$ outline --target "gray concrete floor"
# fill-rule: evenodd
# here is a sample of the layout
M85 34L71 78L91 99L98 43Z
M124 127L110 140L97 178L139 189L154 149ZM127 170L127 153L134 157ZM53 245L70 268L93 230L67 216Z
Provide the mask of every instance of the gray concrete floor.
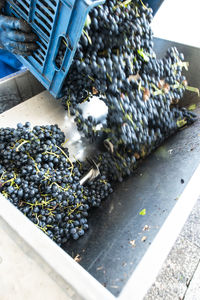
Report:
M163 265L157 277L155 282L149 290L144 300L159 300L163 299L168 300L200 300L200 198L199 198L189 217L182 230L177 240Z

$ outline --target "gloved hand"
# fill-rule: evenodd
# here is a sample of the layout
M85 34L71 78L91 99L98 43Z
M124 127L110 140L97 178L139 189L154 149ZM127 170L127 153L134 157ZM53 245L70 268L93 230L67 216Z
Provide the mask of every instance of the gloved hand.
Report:
M5 2L4 0L0 0L0 48L2 48L11 52L14 54L25 56L29 56L31 55L33 51L37 49L37 45L36 43L37 37L32 31L31 27L23 20L22 20L12 17L2 15L2 13L4 6Z

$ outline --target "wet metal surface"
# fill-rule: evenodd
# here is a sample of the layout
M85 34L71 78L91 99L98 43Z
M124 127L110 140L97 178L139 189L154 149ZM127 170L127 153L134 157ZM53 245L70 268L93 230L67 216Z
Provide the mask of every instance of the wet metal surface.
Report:
M40 93L44 90L44 88L39 82L30 72L25 69L24 69L15 73L0 79L0 114L19 104L28 99Z
M101 283L115 295L118 295L121 290L136 267L139 263L180 196L189 180L200 162L200 119L196 123L189 127L180 131L169 139L140 165L133 175L122 183L117 185L113 194L104 202L100 208L91 210L89 221L90 228L86 235L77 241L70 241L64 249L74 258L78 253L81 259L80 264ZM192 47L176 44L178 49L185 54L185 60L190 62L190 69L187 73L188 81L190 85L200 88L199 78L200 70L200 50ZM157 39L155 42L155 48L157 53L162 56L166 49L175 44L170 42ZM184 100L186 104L198 103L198 97L194 94L187 92ZM198 104L196 112L200 117L200 109ZM140 212L145 208L146 214L141 216Z

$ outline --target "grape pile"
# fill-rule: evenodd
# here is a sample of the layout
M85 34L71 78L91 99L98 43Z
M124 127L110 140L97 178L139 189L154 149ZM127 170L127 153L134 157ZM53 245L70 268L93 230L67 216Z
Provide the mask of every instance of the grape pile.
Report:
M107 169L107 176L121 181L125 175L129 175L134 168L137 160L146 156L181 126L191 123L195 120L195 116L178 107L178 103L187 87L187 80L182 74L182 69L188 65L184 61L184 55L178 52L176 48L170 48L163 59L157 59L153 49L153 35L150 25L152 18L152 10L139 0L129 1L108 0L104 4L93 9L90 14L80 40L74 59L63 88L64 95L63 102L65 107L75 118L78 130L82 131L86 137L93 140L104 135L111 152L102 154L98 159L104 163L103 170ZM106 121L101 127L91 115L85 120L79 104L90 100L95 94L109 107Z
M88 228L87 218L88 216L88 210L92 207L98 207L103 199L107 197L112 191L111 186L104 175L99 176L95 181L85 185L80 185L80 180L89 166L79 162L72 162L69 157L68 149L63 147L64 137L64 133L59 129L57 125L35 126L32 130L29 122L24 125L19 123L16 128L0 128L0 192L23 213L44 232L57 243L60 245L66 242L71 237L76 240L83 235Z
M64 147L64 135L57 125L35 126L32 130L29 123L18 124L16 128L0 128L0 192L34 223L51 238L60 245L66 242L69 238L78 239L88 228L88 211L91 207L98 206L112 191L112 187L115 181L122 181L124 177L130 175L139 161L148 155L168 137L181 127L195 121L195 115L183 108L179 108L178 104L188 86L186 79L182 74L182 69L189 67L184 61L184 55L178 52L176 48L169 49L163 59L157 59L153 49L153 34L150 27L152 16L152 10L144 5L141 0L123 1L115 0L107 0L104 5L98 6L91 11L84 29L72 64L63 88L64 96L62 100L65 108L73 115L78 128L89 140L93 141L100 138L104 139L104 151L98 153L94 159L99 167L100 176L84 186L80 184L82 177L90 167L89 163L72 162L69 157L68 149ZM100 122L90 116L85 120L80 104L91 99L94 95L99 97L109 107L105 122ZM56 58L57 69L61 67L67 46L65 40L61 38L61 45Z

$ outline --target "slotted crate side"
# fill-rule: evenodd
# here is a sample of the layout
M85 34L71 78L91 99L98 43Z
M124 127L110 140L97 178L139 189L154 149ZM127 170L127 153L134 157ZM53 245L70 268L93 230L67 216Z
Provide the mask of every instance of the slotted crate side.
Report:
M84 26L87 15L92 8L105 2L101 0L102 1L76 1L71 17L69 24L66 31L64 35L61 34L60 37L63 36L65 37L66 41L69 46L66 50L63 62L60 71L55 71L53 79L49 88L50 93L58 98L62 96L61 91L63 82L66 77L72 62L80 37L82 33L82 30ZM49 57L49 65L50 67L55 58L54 53ZM63 13L63 20L65 19L65 15ZM58 34L54 35L58 38ZM55 68L55 63L53 63L53 64ZM81 10L81 15L80 13Z
M29 0L21 1L23 0L10 0L12 1L7 1L9 6L9 7L6 8L7 11L12 8L13 10L17 10L18 14L22 17L27 21L28 21L29 17L29 16L31 1Z
M16 17L21 17L27 21L31 25L33 29L37 34L39 38L38 43L39 48L34 52L32 56L26 58L18 57L23 64L41 81L47 89L49 84L48 76L43 76L43 70L47 55L49 46L50 38L55 18L56 9L57 3L59 0L51 2L48 7L46 0L40 0L34 1L26 0L26 7L29 9L28 14L24 9L24 5L22 6L23 1L19 0L8 0L6 10L8 14L18 16ZM48 18L48 22L44 20Z
M20 0L9 0L8 10L10 14L13 14L19 17L23 17L31 25L33 29L37 34L39 38L38 44L39 48L34 52L32 56L24 59L20 56L20 60L37 76L42 80L44 74L44 82L47 89L50 82L51 77L48 73L46 74L44 73L44 69L48 55L49 48L52 52L51 42L50 44L52 34L54 33L54 25L60 26L60 20L59 16L60 10L59 6L60 2L59 0L44 0L30 1L27 5L29 9L28 15L24 10L24 6L21 5L22 1ZM69 4L63 5L64 9L66 5L67 9L66 13L65 22L62 27L67 27L69 22L70 17L73 6L75 0L71 0L71 2L66 2ZM58 20L58 25L56 24ZM62 30L64 29L60 28Z
M42 31L46 34L46 38L43 42L46 49L42 49L44 51L41 55L41 48L34 53L33 57L40 60L39 62L41 65L41 73L47 81L47 88L49 89L52 80L56 71L59 70L56 66L54 61L58 50L59 44L59 36L65 33L68 27L71 18L73 5L71 5L58 1L54 15L52 18L53 21L52 24L48 23L48 26L45 27L41 21L41 18L38 18L38 13L41 17L41 9L37 8L34 15L34 28L36 28L42 25ZM45 40L48 40L48 43L45 45ZM37 12L40 11L40 14Z
M18 58L32 73L50 92L54 97L58 98L62 96L61 89L73 59L74 54L84 26L87 15L92 8L105 2L105 0L36 0L7 0L6 11L9 15L13 15L24 18L32 27L34 32L36 32L39 38L38 44L39 48L30 57L24 58L20 56ZM62 64L60 67L56 66L55 59L59 49L61 38L63 38L67 46Z

